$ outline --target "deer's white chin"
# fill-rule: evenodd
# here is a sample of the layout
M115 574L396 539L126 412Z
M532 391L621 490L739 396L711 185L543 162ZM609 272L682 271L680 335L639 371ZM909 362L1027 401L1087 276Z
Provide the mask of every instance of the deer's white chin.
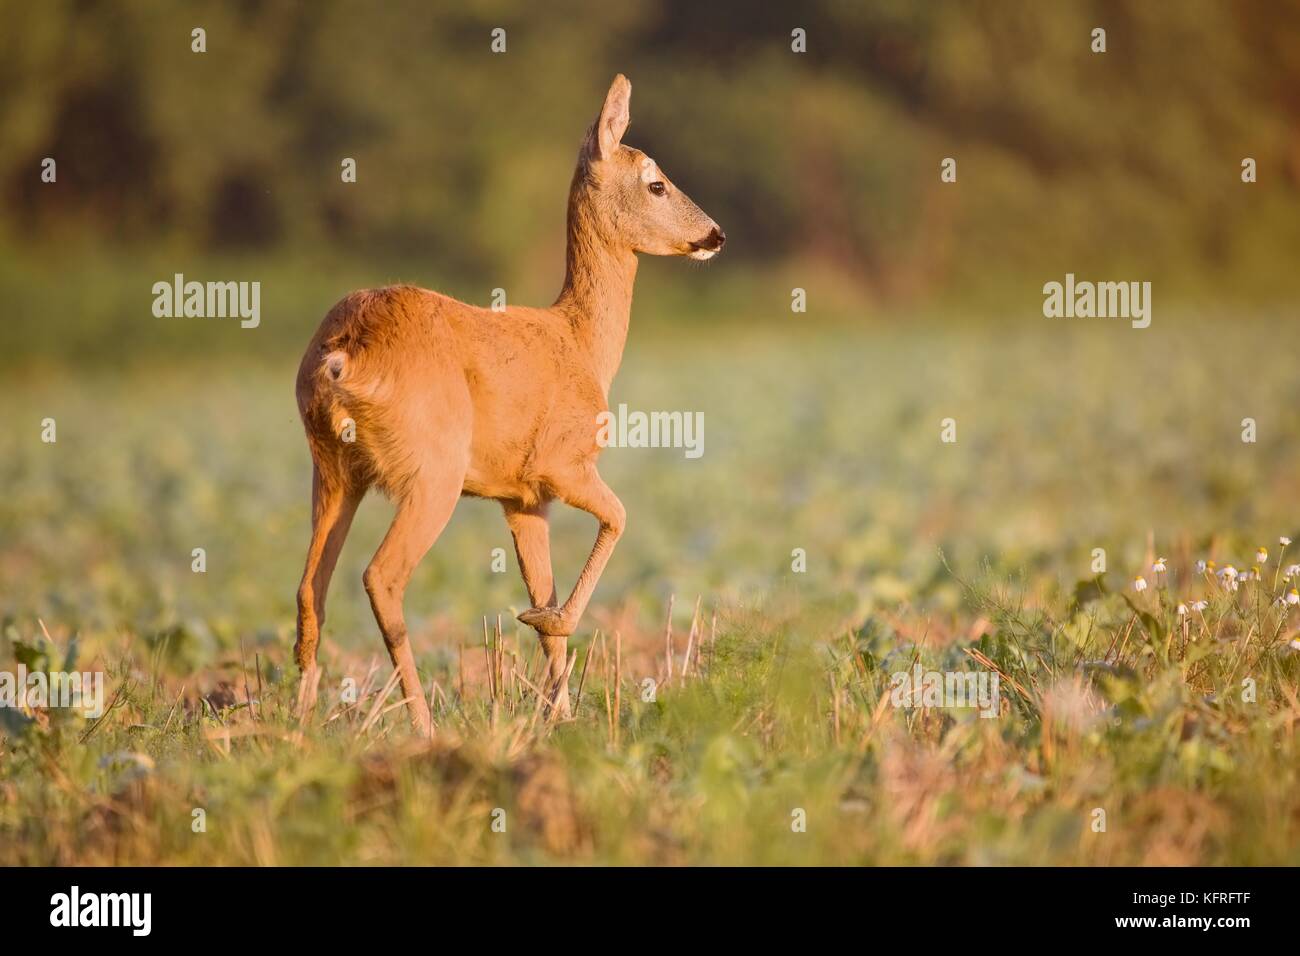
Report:
M700 261L704 261L712 258L717 254L717 250L696 249L688 254L689 258Z

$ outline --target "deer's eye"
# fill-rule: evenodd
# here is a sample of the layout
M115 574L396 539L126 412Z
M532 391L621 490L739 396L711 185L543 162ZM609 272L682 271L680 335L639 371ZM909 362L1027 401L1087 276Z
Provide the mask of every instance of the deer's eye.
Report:
M660 181L650 182L648 187L651 193L657 196L663 196L666 192L666 187L664 183Z

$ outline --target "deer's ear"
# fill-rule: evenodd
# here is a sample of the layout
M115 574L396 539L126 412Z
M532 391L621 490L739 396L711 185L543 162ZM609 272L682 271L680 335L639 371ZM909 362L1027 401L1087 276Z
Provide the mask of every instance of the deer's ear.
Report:
M587 148L588 152L593 159L607 159L616 151L630 122L630 103L631 85L625 76L620 73L614 79L610 87L600 114L588 135Z

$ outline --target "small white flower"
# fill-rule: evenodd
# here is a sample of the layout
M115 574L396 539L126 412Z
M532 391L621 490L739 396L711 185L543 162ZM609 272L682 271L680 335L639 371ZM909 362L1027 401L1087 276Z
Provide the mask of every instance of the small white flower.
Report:
M1208 607L1208 602L1204 600L1196 600L1191 603L1190 608L1195 611L1202 612Z
M1234 581L1238 576L1239 572L1231 565L1227 565L1217 573L1225 582Z
M1291 564L1286 567L1283 573L1284 580L1290 580L1300 574L1300 564Z
M1139 575L1134 580L1134 587L1137 592L1141 592L1146 590L1148 586L1145 578Z
M1159 557L1152 566L1152 571L1158 574L1166 572L1166 559L1163 557Z
M1289 546L1292 542L1290 538L1286 536L1280 536L1279 541L1280 545L1285 548L1285 547Z
M1261 545L1257 550L1255 556L1256 561L1261 565L1266 563L1268 559L1268 550Z
M1300 605L1300 590L1293 588L1287 592L1285 599L1286 603L1293 606Z
M1179 617L1184 616L1188 613L1188 609L1187 605L1183 603L1179 603L1177 606L1177 613Z
M1293 650L1300 651L1300 637L1292 639L1289 643L1289 645Z
M1198 573L1204 573L1207 569L1207 562L1203 559L1196 561L1196 569Z
M1245 580L1261 580L1261 572L1259 566L1252 566L1251 570L1245 576Z

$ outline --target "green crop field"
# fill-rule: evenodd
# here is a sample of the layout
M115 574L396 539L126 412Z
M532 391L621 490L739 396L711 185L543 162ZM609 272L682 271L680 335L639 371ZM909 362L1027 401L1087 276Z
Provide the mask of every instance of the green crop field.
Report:
M0 709L0 864L301 864L305 863L1300 864L1297 609L1285 602L1300 536L1300 392L1291 331L1277 315L1162 311L1151 328L1043 318L1032 300L1024 317L881 312L835 325L791 315L758 325L725 311L669 316L638 311L612 404L704 413L703 455L670 448L608 449L601 469L628 509L628 527L577 636L573 719L553 723L535 695L539 658L533 633L513 619L528 604L498 506L467 499L417 572L405 600L414 648L437 725L432 743L411 738L359 577L392 512L382 497L364 502L330 590L317 709L295 713L294 597L307 539L310 463L291 395L298 341L315 321L306 315L263 352L29 366L4 378L0 442L0 666L106 672L106 711L97 720L60 708ZM899 707L892 674L920 669L998 674L1000 699L991 720L971 708ZM590 517L557 508L552 543L561 591L571 583L596 530ZM43 420L55 419L57 441L42 441Z

